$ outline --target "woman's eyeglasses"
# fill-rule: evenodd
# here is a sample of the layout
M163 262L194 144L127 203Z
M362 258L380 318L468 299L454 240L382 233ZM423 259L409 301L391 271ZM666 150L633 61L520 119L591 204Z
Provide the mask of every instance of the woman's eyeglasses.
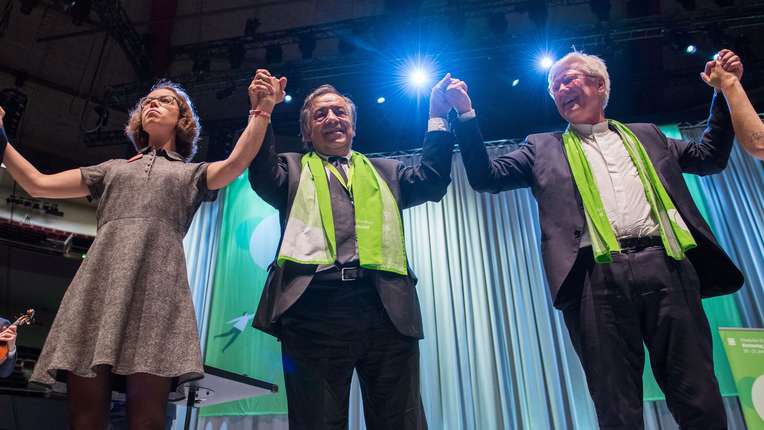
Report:
M141 109L143 109L153 101L156 100L159 104L163 106L168 106L176 103L180 108L180 104L176 97L169 95L164 95L160 96L154 96L156 97L148 96L144 97L139 101Z

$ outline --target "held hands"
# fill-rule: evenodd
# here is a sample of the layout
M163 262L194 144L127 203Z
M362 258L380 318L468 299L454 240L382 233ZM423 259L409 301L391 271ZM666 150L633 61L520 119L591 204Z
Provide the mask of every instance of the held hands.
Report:
M6 342L8 346L8 351L14 351L16 346L16 339L17 335L16 332L17 328L15 326L11 326L0 333L0 341Z
M255 76L249 86L248 91L250 101L251 109L256 110L262 110L271 113L275 105L282 102L286 95L285 90L288 78L284 77L276 78L271 75L268 70L262 69L258 69Z
M703 81L717 90L723 90L739 82L742 77L743 71L743 65L738 56L728 49L720 51L715 60L707 63L704 71L700 74Z
M455 78L452 78L449 72L432 88L430 102L430 118L439 117L445 118L452 107L456 110L458 114L462 114L472 110L472 105L468 93L468 88L465 82Z

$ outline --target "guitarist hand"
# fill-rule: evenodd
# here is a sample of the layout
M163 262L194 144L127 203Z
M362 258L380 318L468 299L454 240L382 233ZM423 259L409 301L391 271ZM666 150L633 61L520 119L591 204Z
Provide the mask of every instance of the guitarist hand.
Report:
M16 326L11 326L0 333L0 342L6 342L8 347L9 355L15 353L16 346L17 328Z

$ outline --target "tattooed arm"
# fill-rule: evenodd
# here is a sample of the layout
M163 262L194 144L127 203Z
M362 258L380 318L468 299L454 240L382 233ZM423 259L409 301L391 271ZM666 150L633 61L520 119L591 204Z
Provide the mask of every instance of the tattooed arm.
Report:
M764 126L740 82L740 76L742 72L742 65L736 55L730 51L724 50L720 52L719 59L708 64L705 72L701 74L704 81L724 94L729 108L736 137L745 150L755 157L764 160Z

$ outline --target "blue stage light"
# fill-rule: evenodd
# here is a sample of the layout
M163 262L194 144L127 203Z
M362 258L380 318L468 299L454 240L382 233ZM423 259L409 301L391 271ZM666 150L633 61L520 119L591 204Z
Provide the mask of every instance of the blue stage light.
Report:
M285 96L284 100L286 103L290 103L292 100L292 96L288 94L286 95Z
M377 101L378 104L381 104L385 103L386 100L385 97L378 97L376 101Z
M420 66L416 66L410 70L408 76L410 85L418 89L421 89L427 86L430 81L430 77L428 72L424 68Z
M685 48L685 52L688 54L693 54L697 52L697 47L694 45L690 44Z
M513 86L511 87L515 87L520 84L520 79L514 79L511 84Z
M547 70L554 64L554 60L551 55L547 54L545 54L539 58L538 64L539 68L543 70Z

